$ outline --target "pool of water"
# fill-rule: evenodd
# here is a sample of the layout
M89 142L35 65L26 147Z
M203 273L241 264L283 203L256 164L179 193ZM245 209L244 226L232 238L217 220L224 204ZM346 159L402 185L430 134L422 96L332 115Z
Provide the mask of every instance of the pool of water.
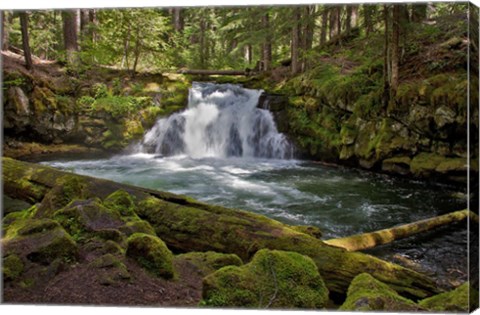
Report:
M250 158L206 158L194 159L187 156L162 157L154 154L135 154L93 159L59 159L41 162L52 166L80 174L109 179L114 181L187 195L205 202L256 212L288 224L317 226L322 230L325 239L373 231L415 221L466 208L466 201L451 196L466 188L441 185L431 185L424 182L396 178L348 168L323 166L315 163L295 160L281 160ZM467 248L467 237L466 224L460 223L367 251L376 256L405 264L414 264L434 276L444 279L453 284L466 278Z

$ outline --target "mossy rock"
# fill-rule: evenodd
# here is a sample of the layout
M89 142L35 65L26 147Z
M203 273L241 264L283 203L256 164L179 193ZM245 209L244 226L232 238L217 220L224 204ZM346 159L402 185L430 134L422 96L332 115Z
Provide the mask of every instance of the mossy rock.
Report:
M419 305L431 311L440 312L468 312L472 311L478 307L478 291L469 286L469 282L466 282L454 290L436 295L420 301Z
M16 199L11 198L5 195L3 195L3 214L4 216L8 214L14 212L18 212L29 208L33 205L22 200Z
M294 252L263 249L256 253L251 262L241 267L233 266L227 266L206 277L203 283L203 299L202 304L209 306L233 307L276 308L299 308L316 309L325 307L328 300L328 291L312 259Z
M367 273L362 273L353 279L348 289L347 298L339 310L344 311L419 311L424 309L422 308L412 301L398 295L397 292L392 289L387 285L379 281Z
M139 233L148 234L153 236L157 236L154 229L151 225L151 224L146 221L136 218L132 220L125 223L125 225L119 228L120 231L128 236L129 236L135 233Z
M394 157L386 159L382 161L382 171L389 173L397 174L406 175L410 173L410 168L411 158L407 156L397 156L399 157Z
M115 285L119 281L130 280L131 276L126 267L124 263L117 257L111 254L106 254L99 257L89 264L90 268L95 268L102 269L102 273L98 279L99 283L103 285Z
M13 254L6 256L3 260L2 267L3 279L6 281L13 281L17 279L21 276L24 271L24 264L20 257L14 254Z
M318 227L314 226L301 225L298 225L294 226L289 226L295 231L309 235L318 239L322 239L321 238L323 234L321 230Z
M146 234L140 233L135 233L128 238L128 241L126 255L134 259L143 267L151 273L159 277L170 279L174 277L173 260L173 255L162 240L160 238Z
M75 261L78 256L78 246L69 234L59 225L54 221L46 219L38 220L28 219L20 222L16 222L9 227L4 243L5 247L5 252L10 253L14 253L21 257L25 257L30 261L47 265L57 259L61 259L67 262Z
M200 275L205 276L212 273L217 270L223 267L232 265L237 266L241 266L243 263L241 259L237 255L233 254L227 254L210 251L206 252L191 252L179 255L175 257L175 262L184 261L196 267Z
M92 199L84 200L76 200L72 202L66 207L55 212L54 217L57 221L73 235L110 229L117 229L125 224L117 210L105 207L97 197Z
M413 174L417 176L427 176L433 173L437 167L441 163L445 161L445 157L441 156L431 153L420 153L413 158L410 167Z
M117 210L122 216L130 216L135 214L135 207L134 198L128 193L122 190L119 190L107 196L102 203L108 208Z

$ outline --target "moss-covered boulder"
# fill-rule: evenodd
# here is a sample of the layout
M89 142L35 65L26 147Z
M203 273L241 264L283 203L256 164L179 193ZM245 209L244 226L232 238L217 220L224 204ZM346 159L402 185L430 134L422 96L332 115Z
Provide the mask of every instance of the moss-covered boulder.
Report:
M317 227L316 226L302 225L294 225L296 226L291 226L292 229L298 232L303 233L309 235L318 239L322 239L321 238L323 234L321 230Z
M72 238L56 221L48 219L22 219L9 225L3 242L5 254L14 254L27 259L32 262L48 265L57 259L61 259L67 262L73 262L78 256L78 246Z
M67 206L55 212L54 217L72 236L78 240L86 238L91 234L99 234L99 236L109 239L113 239L107 235L120 234L111 231L116 230L125 224L117 210L105 207L98 198L93 198L86 200L77 200L72 202ZM112 238L116 240L117 236Z
M162 240L160 238L146 234L140 233L135 233L128 238L128 242L126 255L136 260L140 265L153 274L166 279L170 279L174 277L173 260L173 255Z
M453 290L448 292L442 293L420 301L419 305L428 310L438 312L446 311L451 312L468 312L478 308L478 291L470 287L468 282L465 282L464 284Z
M2 270L3 278L5 281L9 281L16 280L23 273L24 269L24 264L20 257L18 255L12 254L5 257L4 258L2 264Z
M117 210L122 216L129 216L134 215L134 211L135 207L134 198L124 190L119 190L106 197L103 203L106 207Z
M206 276L223 267L232 265L237 266L241 266L243 263L241 259L237 255L233 254L227 254L210 251L206 252L191 252L179 255L174 258L177 263L184 262L194 266L199 274L202 276Z
M225 267L208 276L204 279L203 296L203 304L209 306L269 308L303 308L316 309L325 307L328 300L328 291L313 261L308 257L292 252L264 249L257 252L250 263L240 267L234 266Z
M414 311L423 310L416 303L401 296L387 285L379 281L367 273L363 273L353 279L349 287L347 294L347 298L343 305L338 309L344 311Z

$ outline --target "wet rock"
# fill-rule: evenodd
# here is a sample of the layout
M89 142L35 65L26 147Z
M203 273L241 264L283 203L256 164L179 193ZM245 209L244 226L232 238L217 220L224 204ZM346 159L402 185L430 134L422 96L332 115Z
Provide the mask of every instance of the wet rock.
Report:
M406 156L402 156L404 157L393 157L382 161L382 171L389 173L395 174L406 175L410 173L410 168L411 158Z
M203 303L209 306L271 308L324 308L328 300L328 291L313 261L308 257L292 252L264 249L257 252L250 263L240 267L234 266L225 267L206 277L203 284Z
M321 238L323 234L321 230L317 227L315 226L301 225L297 225L295 226L291 226L292 229L299 232L306 234L318 239L322 239Z

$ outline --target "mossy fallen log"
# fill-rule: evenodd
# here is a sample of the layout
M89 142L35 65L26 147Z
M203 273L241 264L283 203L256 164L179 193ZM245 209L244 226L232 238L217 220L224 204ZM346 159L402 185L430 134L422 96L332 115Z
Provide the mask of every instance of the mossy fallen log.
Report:
M346 249L348 251L357 251L372 248L381 245L389 243L396 240L405 238L419 233L428 231L444 225L464 220L469 217L473 220L477 219L476 222L478 222L478 217L474 213L467 209L464 209L439 216L418 221L411 223L373 232L355 235L341 238L326 240L324 242L330 245Z
M400 294L417 300L440 292L433 280L426 276L414 271L359 252L349 252L343 249L328 245L312 236L296 231L287 225L260 215L244 211L205 204L186 197L144 188L137 187L65 172L50 167L18 161L8 158L3 158L4 193L12 199L19 199L32 203L39 203L34 217L51 219L56 210L64 208L72 201L85 200L96 197L103 199L119 190L125 191L135 199L134 211L142 219L150 223L158 236L165 242L169 249L179 252L204 251L212 251L236 254L246 262L250 260L257 251L264 248L298 252L313 259L330 292L345 295L349 285L353 278L361 273L367 272L377 279L385 283Z

